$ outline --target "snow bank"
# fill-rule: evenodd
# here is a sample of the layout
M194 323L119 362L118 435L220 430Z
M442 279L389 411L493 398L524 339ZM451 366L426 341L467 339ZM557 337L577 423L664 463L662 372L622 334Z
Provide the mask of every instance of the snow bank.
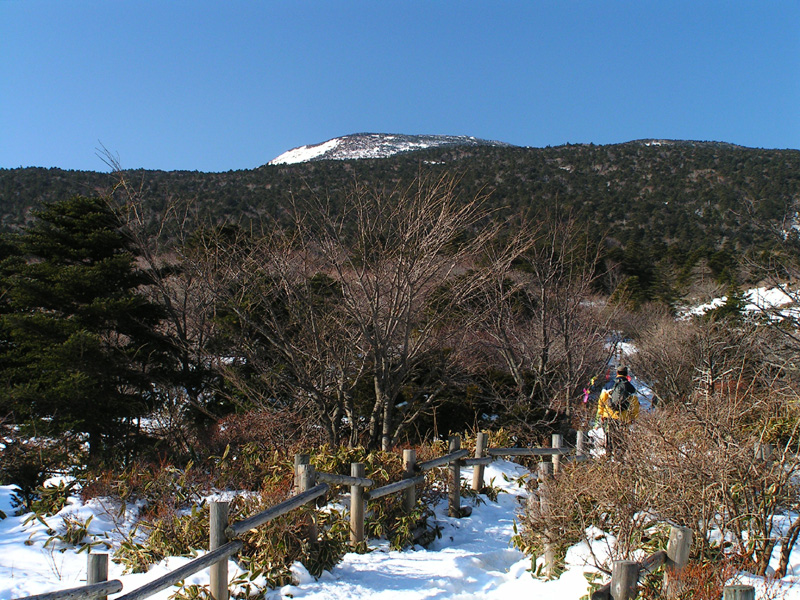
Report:
M798 293L783 286L776 286L771 288L761 287L750 289L744 292L745 305L744 310L748 312L774 312L777 317L797 314L796 308L783 311L777 309L793 305ZM727 301L727 295L714 299L709 302L691 307L684 307L678 311L679 318L685 319L695 316L701 316L712 310L723 306Z
M584 543L571 547L566 554L566 570L558 579L551 581L536 580L531 574L531 560L510 545L516 515L526 498L525 488L520 483L527 470L514 462L499 460L485 468L486 481L503 489L496 504L483 497L484 502L473 507L471 516L460 519L448 518L446 501L435 508L435 519L443 535L427 549L416 547L403 551L390 550L386 541L371 540L368 554L347 554L339 565L315 580L301 564L293 565L295 583L267 593L268 600L299 598L311 600L372 600L465 599L507 600L511 598L537 598L543 600L577 599L587 593L587 581L583 573L595 572L589 564L590 550L602 556L614 541L597 529L592 537L597 538L591 549ZM71 549L53 549L42 547L48 536L45 526L35 521L24 526L25 516L14 516L11 504L13 486L0 486L0 508L9 516L0 522L0 600L6 600L85 584L86 556ZM62 512L47 521L52 527L65 515L84 517L94 515L91 531L95 539L108 540L113 547L133 523L135 510L117 518L115 508L95 499L85 504L73 498ZM800 553L794 551L789 577L773 584L742 574L738 580L757 585L759 598L780 597L789 600L800 600L800 588L795 579L800 570ZM154 565L146 574L122 575L121 565L110 563L109 578L122 580L125 594L186 563L191 559L173 557ZM186 584L208 584L208 570L188 578ZM170 589L153 596L158 600L167 600L176 590ZM463 468L461 477L471 482L472 469ZM229 566L231 578L240 571L232 560Z

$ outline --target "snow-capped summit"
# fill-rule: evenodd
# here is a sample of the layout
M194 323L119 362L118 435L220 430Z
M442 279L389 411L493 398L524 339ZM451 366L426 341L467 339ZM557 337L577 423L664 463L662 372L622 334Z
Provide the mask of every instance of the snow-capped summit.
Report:
M484 140L469 136L425 135L415 135L360 133L332 139L320 144L303 146L287 151L269 162L268 165L291 164L319 160L338 160L376 158L385 158L400 153L436 147L453 146L499 146L508 147L512 145L501 142Z

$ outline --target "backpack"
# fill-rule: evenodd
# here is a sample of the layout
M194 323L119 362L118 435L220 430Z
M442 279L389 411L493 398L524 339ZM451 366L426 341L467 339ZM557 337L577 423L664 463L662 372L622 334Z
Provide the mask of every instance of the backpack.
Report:
M628 410L630 406L630 402L629 397L631 394L630 388L632 387L625 378L620 378L616 380L614 385L610 392L608 402L611 409L617 412L624 412Z

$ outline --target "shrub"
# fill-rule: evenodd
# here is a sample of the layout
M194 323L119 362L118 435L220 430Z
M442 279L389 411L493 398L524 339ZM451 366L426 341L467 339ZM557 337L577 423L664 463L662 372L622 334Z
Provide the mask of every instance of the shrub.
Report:
M287 456L275 450L271 451L265 450L255 443L249 443L235 449L228 445L220 457L211 457L211 467L215 486L220 489L231 489L257 491L276 486L288 487L286 483L292 479L293 462Z
M73 515L66 515L61 519L62 523L60 528L60 532L49 530L48 533L53 532L43 546L55 548L59 545L63 546L59 550L63 552L70 546L80 546L77 552L88 552L97 546L104 545L108 548L111 544L101 539L92 539L89 532L89 526L93 519L93 516L89 516L85 521ZM83 541L90 537L88 542Z
M229 446L236 454L240 449L250 446L265 454L278 453L285 456L298 452L304 447L317 447L325 441L318 427L313 427L308 418L293 410L260 410L237 414L228 415L218 423L216 432L213 436L212 441L220 451Z
M239 556L240 566L250 573L249 577L263 576L270 588L291 583L292 579L290 568L294 562L300 561L313 576L319 576L324 570L332 568L349 549L349 523L340 512L319 513L313 514L311 507L307 506L275 519L253 531L247 533L241 538L245 545ZM250 515L274 503L263 504L263 497L256 502L246 501L241 506L247 508L244 514ZM315 527L317 531L317 538L312 540L311 534Z
M609 562L597 561L595 566L610 572L611 561L630 557L631 553L641 547L655 533L648 528L654 520L648 511L648 496L638 493L634 481L620 464L605 460L599 460L586 464L570 464L563 467L559 475L544 482L530 482L528 502L519 517L519 526L513 540L515 546L532 557L533 563L544 551L545 545L549 543L555 551L557 563L562 564L568 548L581 540L592 546L603 539L607 545ZM547 498L544 505L539 501L543 495Z
M157 464L141 462L134 462L118 475L105 471L89 474L82 488L81 496L84 501L97 496L103 496L117 499L124 503L135 500L141 503L140 516L165 514L172 510L189 507L202 502L204 492L210 488L210 478L207 472L198 468L191 461L182 469L163 462Z
M125 566L125 572L139 573L147 571L148 567L168 556L194 556L196 551L207 547L208 541L209 513L205 507L193 506L189 512L178 514L174 510L165 511L158 515L153 515L147 520L141 520L131 531L114 554L114 561Z
M369 537L388 539L392 548L398 549L406 547L412 543L417 536L435 535L435 530L431 530L428 525L428 518L434 514L429 506L439 498L439 494L431 484L433 476L426 479L426 484L417 488L417 504L412 514L406 514L403 505L403 497L399 494L395 494L370 501L365 523L365 534ZM340 448L334 451L325 446L311 454L310 461L318 471L346 475L350 475L351 463L358 462L365 464L365 476L373 480L376 488L402 479L404 474L402 459L400 454L380 451L369 452L361 448ZM418 447L418 462L440 456L447 448L441 443ZM350 490L334 487L334 492L345 492Z
M19 505L24 507L28 511L32 510L32 503L38 499L42 486L49 476L70 463L70 453L60 441L44 439L20 439L14 432L0 439L0 484L15 484L19 489L16 495Z
M293 483L293 461L278 452L262 453L256 444L248 444L235 450L229 448L219 457L213 457L206 472L190 463L184 471L167 465L150 468L143 464L132 465L116 479L106 472L96 475L85 489L85 495L98 494L114 496L125 502L141 502L140 520L115 553L114 560L124 565L127 571L140 572L167 556L192 555L195 550L207 547L208 529L208 509L191 505L206 494L210 481L225 485L248 483L255 493L238 493L229 508L229 520L233 522L260 512L285 500L290 494ZM233 581L250 596L263 594L265 588L283 585L291 581L290 566L299 560L314 577L335 565L349 549L349 521L338 511L315 512L312 505L306 505L243 535L244 546L237 559L245 574ZM365 526L368 536L386 538L393 548L407 547L422 533L431 539L437 532L427 524L432 512L428 505L441 494L428 483L422 486L416 508L410 515L405 513L401 496L397 494L370 501ZM318 471L349 475L352 462L362 462L367 476L380 486L403 479L402 459L398 454L322 446L311 453L310 460ZM178 591L178 597L193 598L204 597L205 590L186 586ZM442 446L419 448L423 458L441 455ZM333 486L332 495L350 490Z
M547 540L559 544L561 555L567 546L581 540L591 545L597 532L607 540L609 561L595 560L597 568L610 570L611 560L633 558L641 549L664 549L667 528L657 523L685 524L693 529L692 559L699 570L714 563L748 560L750 571L763 576L780 534L773 528L776 515L799 508L796 475L799 469L797 431L781 434L786 441L768 460L754 455L754 448L775 434L776 418L781 424L792 418L799 423L797 405L775 389L767 392L756 390L730 394L719 389L715 394L697 393L686 404L671 403L652 413L643 413L630 428L613 459L603 458L581 465L568 465L562 474L532 490L531 500L520 518L520 530L514 542L533 557L541 553ZM535 498L545 487L550 506L543 511ZM795 540L781 538L783 547L791 547Z
M56 484L44 486L39 486L27 494L20 490L14 493L13 503L19 507L19 515L29 511L38 517L44 517L54 515L65 507L73 491L78 485L78 481L73 480L68 482L60 481Z

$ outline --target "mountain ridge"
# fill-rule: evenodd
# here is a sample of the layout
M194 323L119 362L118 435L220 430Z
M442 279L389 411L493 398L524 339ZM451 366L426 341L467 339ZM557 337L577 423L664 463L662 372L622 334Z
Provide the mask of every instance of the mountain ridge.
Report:
M433 148L464 146L469 147L484 146L507 147L515 147L514 145L498 141L481 139L470 136L390 134L382 133L357 133L334 138L318 144L304 145L291 149L268 162L267 165L282 165L323 160L342 160L387 158L398 154Z
M400 154L439 148L464 148L487 147L533 149L542 149L530 146L520 146L497 140L490 140L462 135L428 135L362 132L336 137L320 143L303 145L289 150L261 166L276 166L297 164L329 160L352 160L388 158ZM582 146L591 147L608 147L637 145L647 147L714 147L732 149L756 149L727 142L708 140L684 140L660 138L642 138L623 142L608 144L578 143L567 143L553 148Z

